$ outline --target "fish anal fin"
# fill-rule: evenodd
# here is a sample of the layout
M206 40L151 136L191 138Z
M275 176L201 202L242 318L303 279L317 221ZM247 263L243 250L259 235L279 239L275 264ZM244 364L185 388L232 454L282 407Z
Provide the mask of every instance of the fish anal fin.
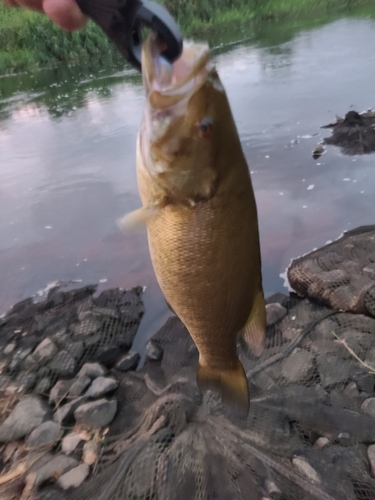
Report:
M248 414L249 410L250 401L248 383L244 369L239 359L236 367L229 369L220 369L199 363L197 371L197 381L198 387L202 390L214 390L220 393L225 408L235 415L242 418L246 418Z
M125 231L139 227L142 227L146 225L159 213L163 206L157 205L150 205L139 209L129 213L117 220L117 224L119 228L123 231Z
M260 356L264 350L266 335L266 311L263 291L259 290L257 294L250 314L245 326L241 329L240 335L245 344L245 350L248 346L256 356Z

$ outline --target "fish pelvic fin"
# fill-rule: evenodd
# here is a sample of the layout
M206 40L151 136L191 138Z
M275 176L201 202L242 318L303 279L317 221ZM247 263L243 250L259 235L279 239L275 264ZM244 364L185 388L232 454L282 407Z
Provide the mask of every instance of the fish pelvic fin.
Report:
M150 206L145 207L141 208L130 213L117 220L117 224L120 229L125 232L129 230L147 225L159 212L161 208L157 206Z
M202 364L200 360L197 371L197 381L198 387L202 390L217 390L220 394L225 408L238 417L245 418L248 416L250 401L248 383L245 371L240 361L237 359L237 366L231 369L221 369Z
M241 344L245 351L246 351L250 348L253 353L257 356L261 355L265 347L266 331L266 311L263 291L260 289L256 296L251 312L247 321L240 333Z

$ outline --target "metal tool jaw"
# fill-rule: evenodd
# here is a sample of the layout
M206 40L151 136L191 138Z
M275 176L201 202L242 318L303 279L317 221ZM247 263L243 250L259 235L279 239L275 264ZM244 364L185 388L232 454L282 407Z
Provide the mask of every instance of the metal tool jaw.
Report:
M126 60L137 69L141 71L142 30L142 26L146 26L156 33L167 47L161 54L170 62L174 62L181 55L183 42L181 33L174 19L164 7L152 1L146 0L76 0L81 10L93 20L106 34L115 45Z

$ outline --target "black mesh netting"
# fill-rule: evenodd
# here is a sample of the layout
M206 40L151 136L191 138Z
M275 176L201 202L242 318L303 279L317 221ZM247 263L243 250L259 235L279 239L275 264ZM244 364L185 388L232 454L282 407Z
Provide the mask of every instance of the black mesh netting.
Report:
M345 272L345 281L336 281L335 290L344 285L356 293L375 285L375 279L365 269L370 267L375 226L350 232L340 240L294 262L289 271L290 282L300 294L311 294L311 299L277 294L268 299L267 312L268 323L266 350L258 360L240 355L249 379L251 398L250 414L246 421L235 421L223 413L219 398L212 392L200 393L195 384L197 351L185 328L176 317L171 317L152 339L153 354L148 356L142 370L123 373L115 369L110 372L120 383L115 395L119 409L106 437L100 441L100 453L88 479L78 488L65 491L49 479L33 497L45 500L232 500L333 500L375 500L375 319L368 314L355 314L328 307L331 287L326 284L319 294L313 284L322 282L322 274L340 270ZM69 340L63 345L66 352L76 332L73 327L87 318L75 316L68 321ZM86 298L75 299L78 305L92 300L89 310L108 307L97 303L90 292ZM23 330L18 324L7 325L8 314L2 327L6 336L12 329ZM105 345L112 345L126 328L123 324ZM80 363L98 354L101 348L84 353ZM19 331L1 345L7 345L16 338L28 338ZM112 296L121 301L119 291L106 293ZM140 301L139 293L132 291L130 296ZM2 373L12 379L7 367ZM59 452L59 442L53 450Z

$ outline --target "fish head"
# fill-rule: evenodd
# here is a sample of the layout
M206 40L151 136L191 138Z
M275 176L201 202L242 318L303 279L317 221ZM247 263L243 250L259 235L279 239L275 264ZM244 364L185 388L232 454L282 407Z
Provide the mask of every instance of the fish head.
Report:
M160 41L152 34L144 43L142 57L143 80L146 93L146 105L140 132L140 150L142 161L149 173L159 185L163 185L169 196L174 199L179 198L188 199L189 203L209 198L213 195L218 176L217 159L222 147L220 140L228 123L232 121L229 107L224 90L214 67L211 63L208 45L189 42L184 42L183 52L180 58L172 64L165 60L161 55L162 47Z

